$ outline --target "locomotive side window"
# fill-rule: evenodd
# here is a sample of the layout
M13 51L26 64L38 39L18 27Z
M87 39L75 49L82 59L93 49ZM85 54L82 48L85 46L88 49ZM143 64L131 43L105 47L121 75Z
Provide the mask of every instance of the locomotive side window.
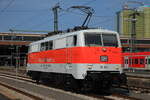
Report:
M45 42L45 50L48 50L49 48L48 42Z
M76 46L77 44L77 36L75 36L77 35L73 36L73 45Z
M85 45L88 46L102 46L101 39L101 34L91 34L87 33L89 34L85 34Z
M44 41L42 44L41 42L41 46L40 50L43 51L44 51L46 47Z
M118 43L117 38L115 34L102 34L104 46L113 46L118 47Z
M53 42L51 41L47 42L45 42L41 43L40 51L50 50L53 49Z
M144 64L144 59L140 59L140 64Z
M75 35L73 36L71 36L67 37L67 47L72 47L77 45L77 36Z
M49 44L49 48L47 49L52 50L53 48L53 42L51 41L50 40L48 46Z
M39 51L38 48L39 50L39 45L37 44L33 44L35 45L31 45L29 48L29 52L38 52Z

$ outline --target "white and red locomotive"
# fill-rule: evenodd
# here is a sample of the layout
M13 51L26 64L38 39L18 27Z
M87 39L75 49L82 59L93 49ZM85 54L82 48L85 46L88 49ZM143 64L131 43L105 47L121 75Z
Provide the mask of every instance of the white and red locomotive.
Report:
M99 89L110 88L112 84L117 84L119 85L123 83L126 83L126 78L122 71L122 53L119 35L116 32L102 29L84 29L86 30L81 30L69 32L60 33L56 35L50 36L39 41L31 43L29 46L28 60L27 69L28 75L38 82L39 80L44 81L50 80L48 81L54 82L54 84L61 85L65 86L65 88L72 89L91 88Z

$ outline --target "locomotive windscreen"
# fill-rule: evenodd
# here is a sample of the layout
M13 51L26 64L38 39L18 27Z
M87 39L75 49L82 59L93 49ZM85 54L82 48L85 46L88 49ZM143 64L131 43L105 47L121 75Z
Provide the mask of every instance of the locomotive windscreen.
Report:
M106 46L113 46L118 47L118 45L117 38L115 34L102 34L103 41L103 45Z
M102 46L101 37L101 35L99 34L91 34L87 33L89 34L85 34L85 45L88 46Z
M107 46L118 47L118 45L117 36L114 34L105 34L91 33L85 33L85 45L88 46Z

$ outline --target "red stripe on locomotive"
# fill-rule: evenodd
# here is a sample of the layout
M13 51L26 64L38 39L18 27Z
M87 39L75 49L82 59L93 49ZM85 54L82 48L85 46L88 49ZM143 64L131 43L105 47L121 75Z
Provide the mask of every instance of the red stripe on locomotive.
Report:
M37 52L31 53L28 54L28 62L29 64L42 63L93 63L97 64L101 63L106 64L121 64L122 59L121 59L122 57L121 48L111 47L74 47L72 48L68 48L52 50L44 51ZM108 61L106 62L101 62L100 60L100 56L108 56ZM102 48L106 48L106 51L103 51Z

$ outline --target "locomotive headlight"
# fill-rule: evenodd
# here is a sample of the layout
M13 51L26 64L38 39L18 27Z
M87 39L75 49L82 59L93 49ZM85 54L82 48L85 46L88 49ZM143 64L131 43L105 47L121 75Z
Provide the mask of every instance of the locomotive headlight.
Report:
M93 65L92 64L88 64L87 68L88 66L88 69L92 69Z
M115 68L117 70L119 70L120 66L118 65L116 65Z
M108 56L100 56L100 61L103 62L107 62L108 60Z

